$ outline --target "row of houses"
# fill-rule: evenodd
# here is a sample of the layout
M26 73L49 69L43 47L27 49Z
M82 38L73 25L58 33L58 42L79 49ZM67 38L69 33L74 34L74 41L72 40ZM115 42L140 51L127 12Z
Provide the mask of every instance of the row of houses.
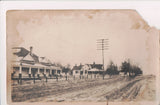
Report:
M15 57L13 62L12 69L13 69L12 78L21 77L25 78L36 77L51 77L55 75L60 75L62 71L63 70L59 67L51 63L51 61L45 57L40 57L33 53L33 47L30 47L30 50L28 50L22 47L15 47L13 48L14 52L15 53L13 53Z
M30 50L28 50L22 47L15 47L13 48L14 52L15 60L13 61L12 70L13 68L12 78L16 78L22 77L22 78L41 77L51 77L56 75L62 75L62 69L61 67L54 64L48 59L45 57L40 57L37 55L33 53L33 47L30 47ZM94 61L93 64L87 64L81 65L83 64L73 66L72 70L71 71L71 75L76 76L84 75L83 76L90 74L94 74L101 73L103 72L103 65L101 64L96 64Z

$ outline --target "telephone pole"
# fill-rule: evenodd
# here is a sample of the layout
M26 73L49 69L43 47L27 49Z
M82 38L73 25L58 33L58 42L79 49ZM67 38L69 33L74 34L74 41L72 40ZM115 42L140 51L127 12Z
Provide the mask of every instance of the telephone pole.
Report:
M103 81L104 79L104 74L105 76L104 72L105 74L104 63L104 51L107 50L108 50L109 46L108 44L109 40L110 39L98 39L97 42L97 47L98 49L96 50L101 50L102 52L102 57L103 71Z

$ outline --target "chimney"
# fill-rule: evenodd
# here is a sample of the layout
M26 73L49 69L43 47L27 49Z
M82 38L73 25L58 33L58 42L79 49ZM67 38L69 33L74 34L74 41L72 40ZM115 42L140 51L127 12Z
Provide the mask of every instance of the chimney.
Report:
M32 55L33 49L32 45L31 47L30 45L30 55Z
M95 65L95 62L93 62L93 65Z

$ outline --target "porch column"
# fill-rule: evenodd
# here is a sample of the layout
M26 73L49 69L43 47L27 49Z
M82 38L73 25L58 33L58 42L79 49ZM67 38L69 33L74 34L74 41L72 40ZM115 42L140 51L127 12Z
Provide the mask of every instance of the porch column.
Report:
M49 75L51 78L51 69L49 69Z
M38 68L38 75L40 72L40 68Z
M55 69L55 74L57 74L57 69Z
M88 69L87 71L87 80L88 78Z
M51 74L53 77L54 74L53 69L51 69Z
M31 67L29 67L29 77L31 77Z
M92 77L92 73L94 72L91 72L91 79Z
M40 68L38 68L38 72L37 77L39 77L40 72Z
M22 84L22 65L20 63L19 70L19 74L18 85L19 83Z
M46 68L44 68L44 73L46 76Z
M46 77L46 68L44 68L44 77Z
M49 73L51 76L52 70L52 69L49 69Z
M31 67L29 67L29 74L31 74Z
M19 74L22 74L22 66L20 64L19 69Z

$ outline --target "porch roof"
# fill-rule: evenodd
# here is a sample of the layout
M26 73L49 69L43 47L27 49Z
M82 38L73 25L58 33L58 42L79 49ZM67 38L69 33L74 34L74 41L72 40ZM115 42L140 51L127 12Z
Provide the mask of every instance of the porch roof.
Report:
M60 67L52 66L46 66L38 63L34 64L32 64L22 63L22 65L21 63L22 67L26 67L37 68L46 69L50 69L61 70L61 68ZM20 62L16 62L12 65L15 66L20 66Z

